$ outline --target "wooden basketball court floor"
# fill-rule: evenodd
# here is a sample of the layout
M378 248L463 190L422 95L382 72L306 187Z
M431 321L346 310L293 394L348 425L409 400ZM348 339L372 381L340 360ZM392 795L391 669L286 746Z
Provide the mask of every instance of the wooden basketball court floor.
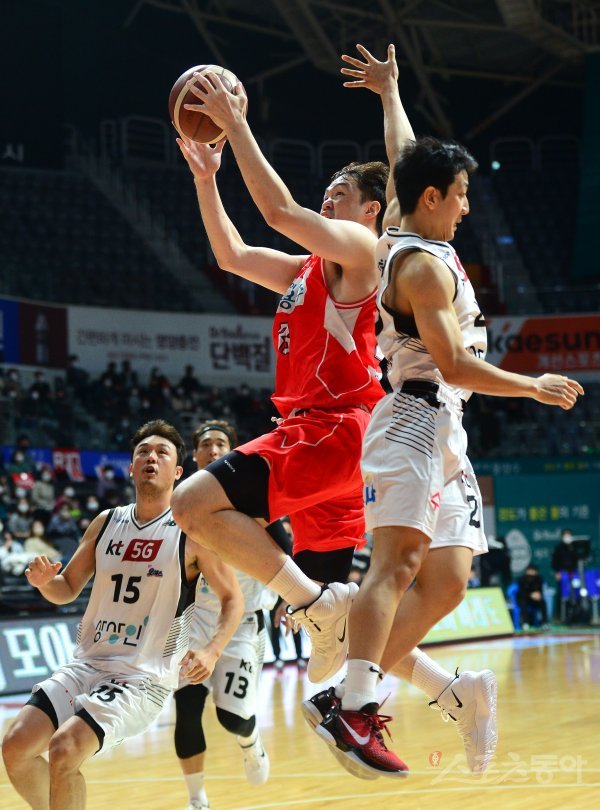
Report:
M562 808L585 810L600 807L600 634L566 636L552 635L524 636L428 649L447 669L494 669L498 680L499 743L495 760L488 774L477 778L467 773L461 741L452 723L444 723L417 689L389 675L380 689L391 693L383 710L394 716L391 745L409 765L412 774L406 779L359 780L346 773L301 718L299 703L317 690L292 663L279 673L268 665L263 672L259 725L272 764L268 784L255 788L245 781L241 759L235 740L217 724L212 703L208 703L205 726L208 745L206 786L212 810L247 810L325 808L332 810L390 808L409 810L461 810L485 807L536 810ZM185 810L188 799L172 745L174 712L171 702L154 726L147 734L85 764L84 771L88 785L88 809L98 810ZM0 766L0 810L22 810L25 805L9 786L5 770ZM0 705L0 727L3 734L27 696L5 698Z

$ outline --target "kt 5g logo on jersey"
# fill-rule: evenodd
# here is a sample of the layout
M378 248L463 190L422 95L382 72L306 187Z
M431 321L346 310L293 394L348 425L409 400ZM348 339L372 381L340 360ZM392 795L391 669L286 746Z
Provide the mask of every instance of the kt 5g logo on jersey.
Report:
M122 557L124 561L145 562L150 562L156 559L163 541L162 539L132 539L126 544L121 540L117 541L113 540L109 541L106 550L106 555Z

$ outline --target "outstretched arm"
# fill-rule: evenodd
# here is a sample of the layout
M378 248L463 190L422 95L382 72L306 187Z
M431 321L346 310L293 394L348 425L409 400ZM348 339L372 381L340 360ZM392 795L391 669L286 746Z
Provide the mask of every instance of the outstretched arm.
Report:
M185 137L179 137L177 142L184 158L193 174L200 211L206 232L219 267L267 288L281 293L285 292L301 266L304 257L294 256L267 248L252 247L246 244L226 212L221 199L216 181L216 175L221 163L221 156L226 140L221 140L215 147L197 143Z
M398 85L398 68L395 57L395 45L389 44L386 61L379 61L363 46L358 43L357 48L364 61L348 55L342 55L341 59L353 68L342 68L340 73L353 77L354 80L344 82L344 87L353 88L366 88L380 95L384 112L384 133L386 152L390 168L390 174L387 185L386 194L388 206L384 219L384 227L400 223L400 213L393 180L393 168L400 152L406 141L416 138L401 100Z
M189 90L203 102L197 105L186 104L186 108L205 112L225 131L246 185L255 203L268 224L309 251L339 264L346 271L364 271L364 267L371 264L374 238L367 228L354 222L342 220L332 221L296 203L284 182L263 155L245 118L246 97L241 84L237 85L233 94L227 91L216 75L208 73L201 76L196 76L197 84L189 85Z

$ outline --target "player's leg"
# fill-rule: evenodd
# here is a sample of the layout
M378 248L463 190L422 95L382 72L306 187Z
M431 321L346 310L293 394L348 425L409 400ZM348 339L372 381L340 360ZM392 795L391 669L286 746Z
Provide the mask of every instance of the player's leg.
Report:
M189 684L177 690L174 694L176 713L174 737L175 749L188 791L189 800L188 810L206 810L209 806L204 783L205 777L205 766L206 744L202 721L202 717L208 690L203 684Z
M101 742L95 730L82 717L74 716L61 725L50 741L48 754L50 775L50 810L84 810L86 806L86 787L84 778L80 770L81 764L99 750Z
M17 793L35 810L49 810L50 787L48 762L40 755L47 750L50 740L58 725L55 712L45 693L38 693L38 699L46 708L35 705L24 705L4 737L2 743L2 752L5 766L10 780Z
M262 610L252 614L245 614L244 618L216 665L212 678L214 700L219 721L224 728L235 735L242 755L246 777L251 784L258 785L264 784L269 777L270 762L261 740L256 719L260 679L264 659L266 632Z

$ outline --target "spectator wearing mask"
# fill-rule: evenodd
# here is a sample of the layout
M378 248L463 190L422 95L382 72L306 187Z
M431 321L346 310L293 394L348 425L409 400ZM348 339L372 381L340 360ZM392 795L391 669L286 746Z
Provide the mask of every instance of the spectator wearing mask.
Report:
M100 508L102 509L106 508L107 501L109 500L109 494L113 492L118 492L118 485L115 476L115 471L113 465L105 465L99 469L98 480L99 478L96 488L96 495L100 503Z
M578 559L573 543L574 538L571 529L564 529L561 534L561 539L554 548L552 556L551 565L555 575L556 585L556 589L553 610L554 618L559 619L561 611L561 580L563 571L571 574L577 571L578 563Z
M46 523L49 519L55 507L56 493L52 472L49 467L43 468L39 477L35 482L30 494L32 508L34 513L34 517L42 519Z
M26 497L22 497L17 501L16 510L8 517L7 527L14 537L14 539L22 543L29 537L33 520L29 503Z
M44 523L40 520L36 519L32 523L30 536L26 540L24 544L24 548L27 555L31 558L40 555L45 555L53 562L58 562L61 558L61 553L47 540Z
M25 552L23 544L17 540L9 529L2 530L2 539L0 543L0 570L5 574L13 576L20 576L24 571L28 564L29 558Z
M518 587L516 600L520 610L521 624L523 630L529 630L532 625L536 627L541 624L545 629L548 624L547 606L543 594L543 581L535 565L529 564L525 570L524 574L518 578L517 583Z
M47 528L47 537L59 552L62 561L69 561L79 544L81 536L76 523L71 514L68 503L63 503L59 511L52 516Z

